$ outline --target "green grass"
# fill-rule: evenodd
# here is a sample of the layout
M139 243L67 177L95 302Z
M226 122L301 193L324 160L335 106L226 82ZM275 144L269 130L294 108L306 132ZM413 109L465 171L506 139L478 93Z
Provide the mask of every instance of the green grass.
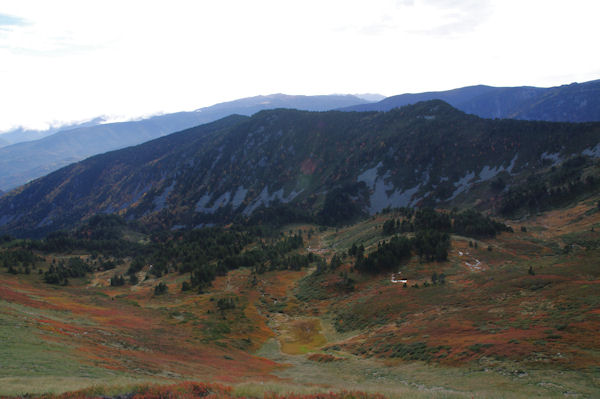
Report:
M36 325L36 319L54 315L49 311L47 315L32 308L22 309L17 305L0 300L0 395L19 395L27 393L61 392L79 389L97 384L108 384L116 381L135 380L125 374L87 364L81 362L75 348L45 339Z
M286 355L281 353L276 340L270 339L256 354L287 364L289 366L275 374L291 383L310 386L317 384L327 389L342 389L381 393L391 398L518 398L544 397L549 398L564 398L565 392L577 393L582 397L597 397L600 393L600 387L597 383L600 371L590 371L580 372L539 369L522 371L522 366L513 362L485 359L470 367L451 367L427 364L420 362L389 362L385 364L369 359L348 358L343 362L322 363L312 362L301 356Z

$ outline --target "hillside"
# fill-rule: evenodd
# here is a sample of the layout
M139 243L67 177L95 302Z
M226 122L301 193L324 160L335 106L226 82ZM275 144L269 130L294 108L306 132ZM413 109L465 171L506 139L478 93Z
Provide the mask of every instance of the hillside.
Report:
M587 397L598 397L599 299L597 294L600 216L597 196L565 208L543 213L522 222L499 220L496 232L479 230L489 220L473 214L406 209L390 211L338 229L306 224L287 225L269 235L239 226L148 235L115 216L98 217L67 234L50 236L42 241L20 241L2 237L0 248L0 334L5 344L0 354L0 395L18 395L91 389L74 398L140 391L139 384L171 384L187 380L229 384L237 396L256 397L347 390L381 394L393 398L472 398ZM407 240L416 246L422 228L450 231L446 260L431 261L421 257L414 248L394 261L388 251L394 242ZM386 257L386 270L375 272L357 265ZM178 392L186 386L171 386L148 392ZM69 272L68 281L54 280L55 274ZM212 270L211 283L198 284ZM402 229L388 232L391 220ZM447 218L452 224L437 223Z
M348 95L298 96L276 94L267 96L258 96L217 104L190 112L181 112L157 116L136 121L100 124L98 119L73 127L69 127L37 140L35 134L46 135L46 132L17 131L0 136L0 140L5 137L24 142L0 148L0 188L6 190L16 187L38 177L43 176L61 167L93 155L142 143L171 133L217 120L233 114L251 115L261 110L277 108L291 108L315 111L321 111L363 103L367 101L357 97ZM22 140L25 135L29 140Z
M563 122L579 122L600 121L600 80L578 83L548 88L528 87L494 87L481 85L467 87L444 91L397 95L386 98L376 103L353 106L341 109L345 111L384 111L421 101L440 99L465 112L485 118L507 118L525 120L537 120Z
M600 124L573 124L482 119L465 114L440 101L431 101L382 113L305 112L292 110L263 111L251 117L229 118L158 139L141 145L97 156L64 168L8 194L0 199L0 230L21 235L39 234L71 226L97 213L117 213L150 226L170 228L229 222L238 218L266 218L282 222L315 220L328 224L347 223L365 214L373 214L387 207L431 204L478 204L492 209L507 192L522 186L508 212L518 211L525 201L534 207L536 199L547 191L571 184L584 191L594 190L598 180L585 178L599 154ZM553 183L539 188L530 202L528 176L546 171L551 174L543 178ZM557 172L549 171L574 155L586 155L571 168L568 164ZM260 209L267 206L270 214Z

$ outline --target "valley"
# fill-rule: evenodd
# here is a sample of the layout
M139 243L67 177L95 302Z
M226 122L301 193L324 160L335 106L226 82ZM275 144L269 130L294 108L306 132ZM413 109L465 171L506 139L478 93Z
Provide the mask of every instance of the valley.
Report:
M43 275L54 262L77 257L94 265L93 257L106 263L117 258L76 248L65 252L33 250L38 257L29 273L1 268L3 284L0 290L0 330L4 344L0 353L0 395L58 393L96 387L97 393L126 392L141 384L171 384L183 381L218 382L232 387L234 396L260 396L269 392L307 394L348 389L393 397L564 397L596 397L600 391L598 361L600 348L594 334L600 327L599 300L600 214L595 197L560 208L519 220L502 220L513 230L479 238L452 233L446 261L425 261L414 253L385 272L359 272L352 247L362 246L366 256L383 248L395 234L413 239L419 232L384 232L384 225L391 220L409 220L406 209L385 211L348 226L324 227L311 224L293 224L246 242L240 254L302 236L304 244L283 256L288 259L312 253L315 257L307 267L284 266L273 270L240 266L225 272L198 293L196 289L182 291L182 284L190 279L190 272L172 270L160 276L153 274L156 264L145 264L136 274L138 284L111 285L112 277L126 275L133 258L120 256L124 262L105 272L97 269L84 277L70 278L67 286L44 284ZM27 245L26 240L3 243L3 254ZM159 283L166 284L166 293L156 293ZM129 239L147 240L129 232ZM407 279L406 285L391 280Z
M194 1L156 2L8 0L0 4L1 111L0 116L0 399L600 399L600 53L593 50L600 35L597 1L539 2L445 0L347 2L339 1Z

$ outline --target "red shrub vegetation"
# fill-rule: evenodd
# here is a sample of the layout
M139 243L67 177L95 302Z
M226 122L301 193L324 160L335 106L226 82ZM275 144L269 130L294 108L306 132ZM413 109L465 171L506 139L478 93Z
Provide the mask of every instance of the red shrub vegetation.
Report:
M130 393L122 394L110 397L110 396L99 395L94 388L57 395L27 396L31 399L145 399L195 399L199 398L212 399L240 399L231 393L233 388L218 384L208 384L193 382L182 382L184 383L162 386L143 386L132 389ZM383 395L352 391L321 393L308 395L292 394L279 395L275 394L265 394L263 399L385 399Z

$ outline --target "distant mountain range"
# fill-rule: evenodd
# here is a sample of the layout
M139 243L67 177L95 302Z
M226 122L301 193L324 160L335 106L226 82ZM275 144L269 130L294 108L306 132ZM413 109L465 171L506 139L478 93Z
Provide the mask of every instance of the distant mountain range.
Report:
M262 216L272 220L282 215L289 221L302 214L334 223L349 221L358 215L372 214L390 206L440 205L466 201L474 189L478 200L500 195L501 188L512 186L538 170L556 165L578 153L600 158L600 123L579 124L485 119L465 114L438 99L384 112L311 112L280 109L260 112L251 117L233 116L132 147L95 156L63 168L0 197L0 231L23 235L37 235L71 226L97 213L117 213L150 226L165 228L192 227ZM503 184L499 189L491 184L497 180Z
M106 122L105 117L97 117L90 120L82 122L66 124L41 130L18 128L4 133L0 133L0 147L23 142L38 140L63 130L70 130L85 127L89 127L102 124Z
M261 110L277 108L290 108L314 111L322 111L364 103L364 99L350 95L297 96L279 94L259 96L222 103L190 112L182 112L163 115L137 121L101 124L101 119L94 120L67 130L62 130L38 140L24 142L0 148L0 189L8 190L67 165L93 155L137 144L178 131L213 121L232 114L251 115ZM18 134L27 134L32 137L43 132L31 131L14 132L0 135L0 139L10 138L15 141Z
M413 94L405 94L389 97L375 103L357 105L343 108L344 111L384 111L421 101L440 99L467 113L477 115L484 118L505 118L527 120L536 120L566 122L577 122L600 121L600 80L596 80L579 84L575 83L561 86L548 88L528 87L509 87L473 86L444 91Z
M101 117L70 129L60 131L38 140L19 143L0 148L0 188L6 191L72 163L93 155L137 144L178 131L214 121L229 115L236 114L249 116L264 109L287 108L314 111L337 109L345 111L384 111L421 101L440 99L465 112L487 118L507 118L516 119L573 122L600 121L600 80L549 88L472 86L446 91L415 94L404 94L369 103L366 99L375 100L382 97L374 94L316 96L292 96L280 94L247 98L218 104L193 111L163 115L137 121L101 124ZM9 138L15 141L18 131L7 135L0 135L0 140ZM42 133L28 132L33 135Z

